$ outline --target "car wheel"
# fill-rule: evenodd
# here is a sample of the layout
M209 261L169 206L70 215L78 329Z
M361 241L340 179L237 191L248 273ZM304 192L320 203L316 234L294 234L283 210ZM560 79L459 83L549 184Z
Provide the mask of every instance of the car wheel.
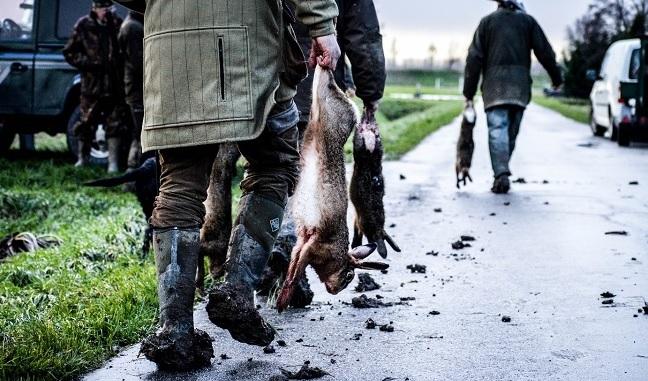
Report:
M4 155L8 151L14 140L16 135L15 131L8 125L0 122L0 155Z
M630 144L630 127L627 123L622 123L618 126L617 131L618 145L622 147L628 147Z
M593 107L591 107L590 110L589 121L590 119L590 127L594 136L600 137L604 136L607 129L597 124L595 120L594 115Z
M90 157L90 162L93 164L102 165L106 165L108 160L107 144L106 144L104 136L103 138L100 130L99 133L96 133L91 146ZM74 134L74 126L81 120L81 113L80 108L78 105L71 114L67 123L67 142L68 148L72 156L76 159L78 159L78 140Z

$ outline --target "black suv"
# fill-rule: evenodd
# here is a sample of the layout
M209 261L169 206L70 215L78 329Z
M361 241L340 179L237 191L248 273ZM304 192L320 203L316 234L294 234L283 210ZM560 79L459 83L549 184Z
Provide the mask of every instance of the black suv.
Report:
M0 30L0 154L4 153L11 145L16 134L31 134L44 131L51 135L67 133L68 149L76 155L76 141L70 131L80 116L79 105L80 77L78 71L67 63L62 54L62 50L70 35L77 20L84 15L88 14L91 6L91 0L3 0ZM107 157L103 127L97 126L95 140L93 144L92 155L95 160L103 160ZM124 8L116 6L118 15L125 16L126 12Z

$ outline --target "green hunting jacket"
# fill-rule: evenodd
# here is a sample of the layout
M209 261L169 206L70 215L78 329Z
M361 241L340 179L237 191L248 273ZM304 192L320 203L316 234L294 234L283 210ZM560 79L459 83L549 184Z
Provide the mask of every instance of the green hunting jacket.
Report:
M274 104L292 99L299 83L307 74L305 61L291 25L290 15L281 0L116 0L128 8L144 13L144 102L145 114L141 140L144 151L248 140L258 137L264 129L267 117ZM309 27L311 36L316 37L335 33L334 20L338 12L335 0L290 0L295 6L297 19Z

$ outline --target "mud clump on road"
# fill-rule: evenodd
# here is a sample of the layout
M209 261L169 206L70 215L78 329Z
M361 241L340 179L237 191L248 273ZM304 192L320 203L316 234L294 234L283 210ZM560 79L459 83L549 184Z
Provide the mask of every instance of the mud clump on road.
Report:
M381 325L379 328L380 331L385 332L394 332L394 328L393 325L389 324L384 324L386 325Z
M472 242L476 241L476 238L472 236L468 235L461 235L460 238L461 241L464 242Z
M472 247L472 245L468 243L464 243L464 242L460 240L451 244L452 249L457 250L463 250L461 249Z
M608 291L604 292L599 295L604 298L612 298L616 296L616 295Z
M639 185L639 182L637 181L633 181L629 182L629 185L633 185L634 186Z
M526 182L525 178L520 177L513 181L513 183L520 184L527 184L527 180Z
M285 369L281 368L280 369L284 378L288 380L307 380L318 379L330 374L318 367L310 367L309 362L306 362L300 369L298 372L292 372ZM277 380L282 380L282 378L278 378Z
M510 316L505 315L503 316L502 317L502 322L506 323L510 323L512 320Z
M377 325L373 319L370 318L365 321L365 328L368 329L374 329L378 326Z
M263 348L263 352L266 354L274 354L276 351L274 347L275 346L269 345Z
M394 304L390 303L386 303L374 298L367 297L364 293L361 296L352 298L352 303L351 303L354 308L361 308L359 309L368 308L373 308L390 307Z
M612 299L605 299L607 300L603 300L602 303L604 305L610 305L614 303L614 300Z
M410 273L419 273L423 274L426 273L426 267L425 265L415 264L410 264L412 265L408 265L406 268L412 272Z
M375 290L380 289L380 285L367 273L361 273L358 277L358 284L355 288L355 292L366 292Z
M609 231L604 234L606 235L612 235L623 236L627 236L628 234L628 232L626 231Z

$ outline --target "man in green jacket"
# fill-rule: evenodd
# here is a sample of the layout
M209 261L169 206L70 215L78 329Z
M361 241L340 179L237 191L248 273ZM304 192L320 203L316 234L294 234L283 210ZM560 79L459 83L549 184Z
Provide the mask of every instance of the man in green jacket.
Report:
M471 108L478 86L480 77L483 77L482 92L489 130L489 146L495 179L492 189L493 193L507 193L510 188L510 175L509 162L514 149L524 111L530 101L532 80L530 74L532 51L549 74L555 88L562 84L562 73L556 62L555 54L543 31L534 18L527 14L520 0L494 0L499 3L496 11L481 20L469 50L465 71L464 95L467 101L467 106Z
M297 85L306 76L306 65L290 23L289 13L280 0L119 0L123 5L144 13L144 99L145 111L142 139L143 151L159 150L161 170L160 188L151 222L155 229L153 241L157 265L161 331L145 340L140 350L161 368L188 369L209 364L213 351L209 337L193 327L194 280L198 261L199 233L205 214L204 206L211 168L220 143L236 142L247 163L245 177L241 184L243 192L231 237L225 269L225 280L210 293L207 309L210 320L220 327L228 330L234 339L248 344L266 346L274 339L274 331L259 314L254 304L254 293L280 227L287 199L295 187L299 163L297 123L300 117L293 101ZM340 54L333 21L337 14L335 0L294 0L298 20L308 26L313 42L309 63L334 70Z

